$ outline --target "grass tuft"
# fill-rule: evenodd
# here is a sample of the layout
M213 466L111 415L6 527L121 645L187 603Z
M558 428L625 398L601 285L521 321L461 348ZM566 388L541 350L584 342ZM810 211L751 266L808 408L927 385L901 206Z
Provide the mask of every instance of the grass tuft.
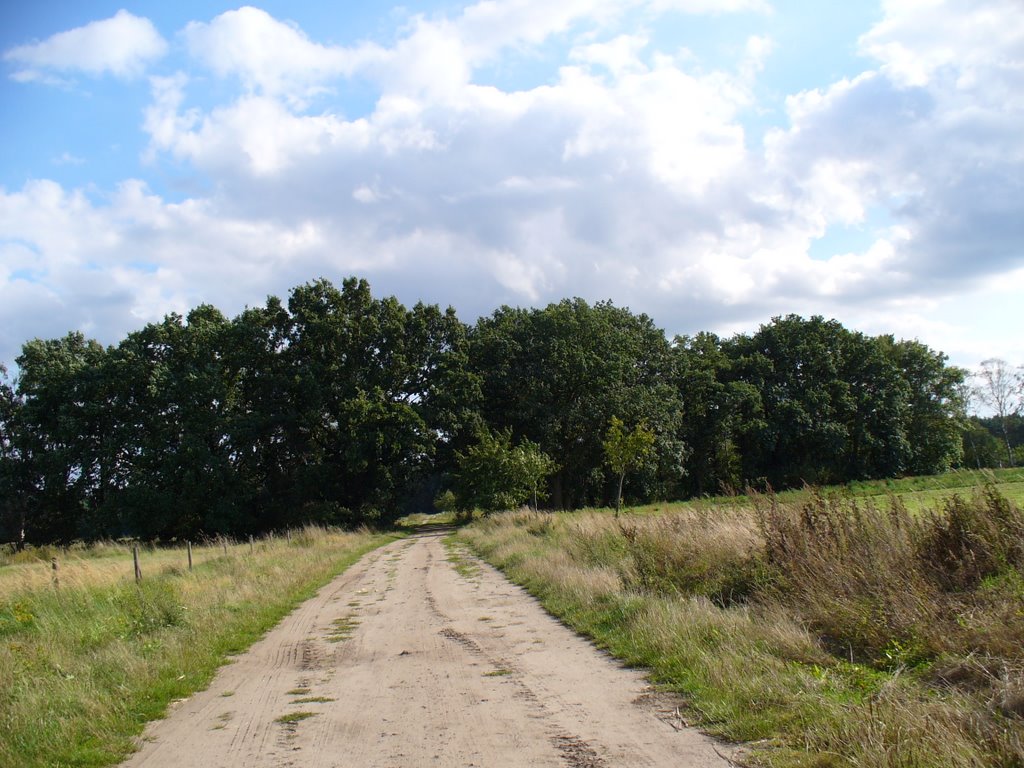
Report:
M275 718L275 722L283 724L294 724L313 717L317 716L319 713L307 711L296 711L298 712L289 713Z

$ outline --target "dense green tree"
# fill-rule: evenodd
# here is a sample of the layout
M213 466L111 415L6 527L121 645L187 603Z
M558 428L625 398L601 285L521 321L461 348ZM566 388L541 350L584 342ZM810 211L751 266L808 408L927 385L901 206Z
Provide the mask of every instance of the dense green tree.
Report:
M841 375L845 331L839 323L816 317L808 320L792 315L775 319L752 336L736 336L727 345L727 352L734 360L732 375L752 385L759 394L764 416L759 427L741 436L740 450L744 460L744 473L747 478L764 477L775 486L791 486L802 482L825 483L841 479L845 473L845 453L854 406L849 385Z
M459 404L459 394L472 401L474 388L459 369L465 356L465 330L452 313L421 304L408 311L395 298L373 300L366 280L347 279L340 291L324 280L295 289L289 301L291 327L287 345L282 354L294 385L289 397L296 414L288 439L298 460L286 469L305 503L323 504L341 514L393 514L417 477L429 472L438 441L461 433L471 421L471 404Z
M699 333L692 337L686 336L677 337L673 345L675 382L684 404L679 436L687 448L686 475L680 490L683 495L702 495L741 490L745 479L739 441L749 433L755 435L748 443L756 439L765 429L760 393L753 385L733 374L734 361L726 352L722 341L712 333Z
M28 483L34 503L26 525L27 538L38 541L64 541L106 533L97 518L97 510L109 488L111 473L110 437L114 421L103 371L105 351L102 346L78 333L71 333L61 339L28 341L16 361L20 371L18 393L23 400L21 423L25 433L25 456L28 463Z
M680 397L671 380L671 351L665 336L646 315L637 315L606 302L591 306L579 298L531 310L504 307L478 322L470 335L470 369L480 377L483 395L482 412L487 424L495 430L510 429L515 439L529 438L560 465L551 482L551 498L556 508L609 501L615 482L606 472L601 438L613 414L634 423L645 420L656 431L662 462L647 480L649 493L658 495L679 479L681 447L676 438L681 409Z
M736 433L746 479L764 478L774 486L791 486L802 482L825 483L917 473L941 472L957 461L961 447L959 428L963 405L957 391L965 373L945 365L945 357L916 342L895 342L890 336L870 337L843 328L838 322L816 317L805 319L791 315L761 327L754 336L737 336L724 345L731 363L725 375L755 388L763 415L747 421Z
M112 355L112 368L119 383L117 409L132 416L123 420L120 444L127 458L127 477L113 507L126 532L136 535L165 538L194 536L203 531L241 533L233 523L240 499L227 434L227 421L234 397L234 381L224 359L230 324L217 309L204 304L183 317L175 313L128 336Z
M220 533L246 534L313 521L348 524L385 519L429 505L443 486L457 489L461 504L490 509L549 495L556 508L620 501L626 458L611 456L608 430L613 418L651 427L642 444L652 455L630 474L630 493L639 500L713 493L763 481L778 486L941 471L951 466L992 464L982 426L997 431L1011 450L1022 442L1019 415L968 422L964 415L964 373L920 343L865 336L822 318L777 317L754 333L722 340L710 333L668 341L650 319L610 304L568 300L540 309L501 308L469 329L450 310L419 304L409 310L393 298L374 298L367 282L352 278L338 288L323 279L295 288L286 303L274 297L230 320L208 305L142 327L108 350L78 333L24 344L16 386L0 372L0 537L37 542L128 535L162 539Z
M972 417L978 424L984 428L1001 443L1000 453L997 459L987 466L1003 466L1007 463L1006 445L1008 441L1015 456L1015 464L1020 465L1016 458L1017 451L1024 446L1024 415L1017 413L1003 418L996 416L982 417L978 416Z
M967 373L964 369L946 365L948 357L916 341L893 342L891 336L883 336L879 340L889 351L908 387L905 417L906 436L909 452L905 470L910 474L932 474L946 471L960 462L963 445L961 426L965 418L966 403L962 392Z
M297 404L293 397L295 382L284 355L291 331L291 317L279 298L270 296L263 307L247 308L235 318L225 333L224 361L233 384L232 406L228 412L225 427L231 464L236 475L239 503L228 530L279 529L307 522L301 513L303 504L296 494L290 468L302 460L293 436L297 428Z
M6 367L0 364L0 541L12 541L18 548L23 547L25 542L28 505L31 489L28 479L28 461L26 441L27 435L22 424L23 402L8 377Z
M456 452L457 468L455 479L456 506L465 513L476 509L486 512L516 508L532 497L536 506L538 488L545 478L557 468L554 462L533 442L525 440L513 446L511 430L505 429L492 434L487 429L480 429L476 443L469 446L465 452Z
M980 420L975 417L971 417L963 422L961 427L962 455L957 465L966 469L979 469L1000 467L1006 461L1005 447L990 429Z
M838 372L844 398L835 407L836 418L843 422L848 439L843 448L843 459L837 462L836 474L830 480L839 481L896 476L907 472L910 468L913 447L910 443L908 425L911 413L911 388L892 353L891 339L872 338L843 329L843 347L838 351L842 357Z

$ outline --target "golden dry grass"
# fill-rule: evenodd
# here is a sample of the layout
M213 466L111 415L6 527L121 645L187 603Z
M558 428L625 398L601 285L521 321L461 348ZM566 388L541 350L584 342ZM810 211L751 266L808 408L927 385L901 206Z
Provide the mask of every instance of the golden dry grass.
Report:
M903 505L810 494L788 503L769 496L717 508L709 504L616 519L599 511L555 515L522 511L490 517L459 531L460 538L538 596L552 612L632 664L648 666L654 679L687 697L691 719L727 738L750 742L749 764L779 766L1024 766L1024 514L990 487L931 510L909 512Z
M113 547L69 554L62 561L60 587L54 589L46 563L0 567L0 766L110 765L125 755L145 721L159 715L169 702L205 685L227 653L241 652L291 608L368 549L391 539L365 532L355 533L310 528L296 533L292 540L270 539L228 548L211 547L192 552L196 570L189 572L184 550L147 551L142 555L143 583L135 584L131 554Z

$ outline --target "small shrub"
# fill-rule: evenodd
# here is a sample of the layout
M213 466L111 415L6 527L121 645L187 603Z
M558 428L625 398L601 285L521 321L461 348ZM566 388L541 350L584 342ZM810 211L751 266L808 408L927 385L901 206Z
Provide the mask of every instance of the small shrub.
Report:
M941 511L932 511L922 521L916 556L921 566L940 587L947 591L962 591L976 588L985 579L1003 572L1009 567L1024 564L1024 514L990 484L968 500L958 495L947 500Z
M447 513L452 513L457 511L458 505L455 493L450 489L442 492L436 496L433 502L435 508L438 512Z
M839 496L826 497L816 492L807 502L787 507L770 498L757 500L757 516L766 544L766 558L770 576L765 596L793 607L835 652L888 667L919 664L939 651L928 641L929 627L938 621L936 591L915 567L914 527L908 512L898 503L886 511Z
M174 587L169 581L162 579L143 580L138 585L130 584L121 588L115 600L124 615L128 634L138 637L155 632L162 628L178 626L183 623L185 614L178 595Z
M30 545L26 545L23 549L19 550L11 544L11 550L9 555L5 559L5 564L28 564L38 562L47 562L61 554L60 550L57 546L47 545L36 546Z

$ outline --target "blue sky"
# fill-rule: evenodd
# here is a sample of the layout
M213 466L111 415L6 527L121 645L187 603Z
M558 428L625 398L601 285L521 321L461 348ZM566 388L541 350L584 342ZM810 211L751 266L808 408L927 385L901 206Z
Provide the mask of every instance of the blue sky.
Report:
M81 330L107 344L167 313L210 301L230 315L316 277L366 276L377 294L454 305L468 322L502 304L540 305L569 296L606 299L649 314L670 333L750 331L779 313L822 314L862 331L919 339L967 367L993 356L1024 364L1024 131L1024 10L1018 0L902 0L806 3L793 0L507 0L402 4L273 2L243 7L204 2L41 2L0 5L0 324L0 360L11 364L24 340Z

